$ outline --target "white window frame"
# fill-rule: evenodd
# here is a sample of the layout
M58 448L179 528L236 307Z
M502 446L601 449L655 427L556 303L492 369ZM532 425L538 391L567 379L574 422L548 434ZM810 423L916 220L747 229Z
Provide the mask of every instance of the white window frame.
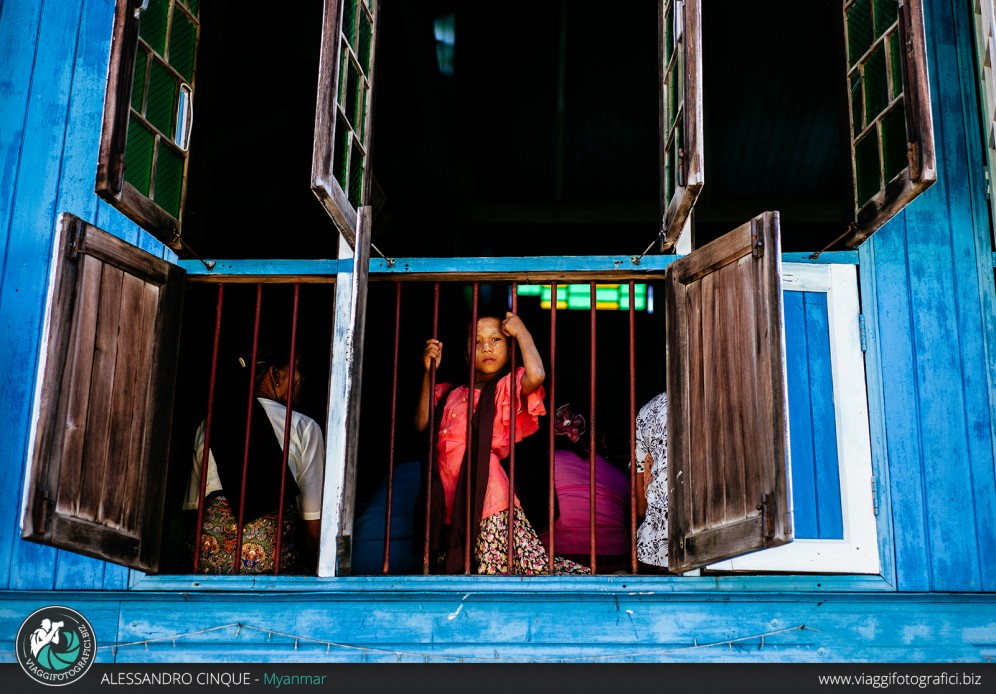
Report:
M857 265L785 263L783 267L782 284L783 291L825 292L827 296L831 365L844 539L795 539L790 544L746 555L708 566L711 571L879 574L881 569L873 494L873 480L869 423L864 361L860 338Z

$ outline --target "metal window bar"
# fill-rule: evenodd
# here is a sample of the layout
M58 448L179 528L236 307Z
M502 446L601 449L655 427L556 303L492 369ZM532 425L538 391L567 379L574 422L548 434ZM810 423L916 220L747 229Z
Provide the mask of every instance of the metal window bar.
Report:
M475 354L477 337L478 307L479 297L479 283L475 282L473 286L473 293L471 323L469 369L467 403L467 421L464 471L466 492L465 511L464 574L470 575L471 555L475 550L471 545L471 499L473 484L471 473L473 452L471 443L472 439L472 414L474 410L474 403L476 364ZM478 444L485 445L485 441Z
M590 371L589 424L589 519L590 566L592 575L597 573L596 512L596 369L596 317L597 313L596 284L593 280L590 284Z
M510 443L509 450L508 498L507 513L507 572L510 576L514 571L514 542L515 516L514 512L515 486L515 454L516 432L516 417L518 402L518 397L516 371L516 340L510 338L509 345L510 388L509 415L509 439ZM513 282L511 286L511 313L517 313L517 283ZM478 445L484 445L483 441Z
M398 282L395 293L395 323L393 348L392 369L391 409L390 422L388 474L386 496L385 530L384 554L382 571L385 576L389 573L390 561L390 540L391 536L394 474L395 456L395 438L397 419L398 368L402 285Z
M636 408L636 374L635 341L635 282L631 280L628 284L629 296L628 324L629 332L629 386L630 424L629 429L630 451L630 488L631 492L629 496L630 506L629 513L630 525L630 554L631 572L635 574L638 570L638 563L636 549L636 496L638 488L636 482L636 436L635 425L637 413Z
M196 531L197 539L193 559L193 573L198 573L200 565L200 552L203 542L203 531L204 501L207 479L207 475L213 420L214 402L219 348L221 332L221 324L223 312L224 285L219 283L216 304L216 314L209 382L207 412L205 420L205 430L197 511Z
M437 451L435 426L435 408L436 364L434 360L430 365L429 376L428 447L426 486L423 574L428 575L430 571L430 533L433 475L433 465ZM440 293L440 284L436 282L433 289L432 330L432 340L438 339L438 328ZM385 542L390 543L390 536L385 536ZM387 513L391 514L391 506L387 507Z
M211 347L211 362L208 383L207 410L204 422L204 436L198 495L196 535L197 541L193 558L193 571L198 574L200 567L200 550L203 543L203 532L205 501L209 462L211 454L211 440L218 380L218 362L224 312L225 283L219 283L216 300L215 321ZM259 337L262 315L263 285L257 282L256 289L252 343L249 368L249 389L246 404L246 423L243 448L242 479L233 568L235 574L241 573L245 499L248 486L248 468L253 420L253 403L256 396L255 388L257 366L259 355ZM290 452L290 440L295 383L298 321L300 301L300 283L294 283L289 355L290 373L288 379L285 419L282 448L282 461L279 498L277 513L277 529L273 574L279 574L283 539L284 508L286 497L286 477L284 473L288 465Z
M555 517L556 513L555 494L556 475L555 470L555 443L556 411L554 407L554 412L549 419L549 480L548 513L549 542L548 553L548 573L552 575L555 569ZM556 368L555 364L556 356L556 334L557 316L558 286L554 281L551 285L550 334L550 355L549 396L552 408L556 402Z

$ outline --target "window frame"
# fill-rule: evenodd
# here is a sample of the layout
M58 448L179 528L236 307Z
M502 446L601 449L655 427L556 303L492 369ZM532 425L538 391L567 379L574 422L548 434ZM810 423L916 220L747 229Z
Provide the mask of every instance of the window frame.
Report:
M878 541L879 530L874 505L872 459L864 357L861 345L860 313L857 268L851 265L786 263L783 267L782 291L821 292L827 295L832 383L844 536L842 540L796 538L791 544L743 556L708 566L708 570L762 572L879 574L881 570Z

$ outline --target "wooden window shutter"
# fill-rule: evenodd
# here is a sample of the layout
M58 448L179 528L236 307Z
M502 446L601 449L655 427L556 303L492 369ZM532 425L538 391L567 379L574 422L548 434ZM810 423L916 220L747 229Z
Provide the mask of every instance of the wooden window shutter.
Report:
M370 205L358 208L355 246L339 243L339 269L336 280L333 337L333 358L330 379L328 446L328 459L322 517L333 519L331 529L337 539L335 557L323 550L319 563L319 576L345 575L350 572L351 550L355 504L357 450L368 281L370 240L373 213Z
M24 538L147 571L156 571L160 545L184 271L66 213L60 217L53 258L32 434L29 479L21 531Z
M662 0L659 15L660 122L660 176L662 227L664 233L663 248L668 250L676 243L704 183L704 143L702 105L701 0Z
M373 81L378 0L325 0L312 167L312 188L351 247L355 244L358 208L369 204L371 185L370 162Z
M200 0L117 0L113 30L96 185L98 194L173 250L183 254L180 236L190 136L193 125L194 79L200 30Z
M854 221L844 241L854 247L877 230L937 179L926 52L922 0L877 1L867 0L843 0L843 14L849 98L851 156L855 202Z
M791 542L793 531L790 484L787 403L780 268L781 260L778 213L768 212L677 261L668 270L666 303L669 458L669 563L672 571L681 572L748 552Z

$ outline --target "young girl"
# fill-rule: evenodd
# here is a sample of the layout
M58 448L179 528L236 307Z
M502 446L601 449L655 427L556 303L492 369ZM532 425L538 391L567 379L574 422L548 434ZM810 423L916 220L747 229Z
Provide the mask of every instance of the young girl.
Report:
M509 337L517 341L523 364L514 374L517 397L515 435L517 441L539 430L538 416L545 414L543 384L545 373L542 360L528 330L519 317L508 311L503 318L486 314L476 322L476 345L467 344L467 362L473 359L475 376L471 466L471 520L470 545L473 549L471 567L481 574L504 574L508 571L507 554L509 481L499 461L510 452L510 408L513 374L509 373ZM467 487L465 470L468 420L468 387L438 384L433 395L437 404L434 431L436 437L432 474L432 508L430 512L430 548L445 573L463 573L465 560ZM548 573L548 554L514 498L513 574L531 575ZM429 339L422 354L425 373L415 420L417 430L425 431L429 426L430 368L442 364L442 342ZM587 574L589 569L555 556L555 573ZM479 447L475 441L487 442Z

